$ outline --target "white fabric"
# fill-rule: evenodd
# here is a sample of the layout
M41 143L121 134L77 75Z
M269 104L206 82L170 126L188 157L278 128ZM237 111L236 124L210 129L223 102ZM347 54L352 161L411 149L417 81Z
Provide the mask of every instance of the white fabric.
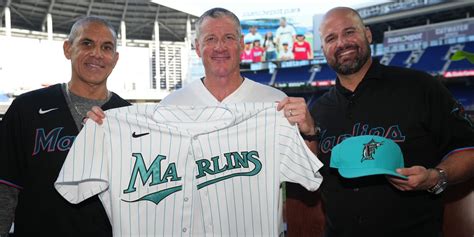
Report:
M136 105L107 111L103 126L89 120L77 137L66 159L55 185L59 193L71 203L78 203L98 193L112 223L114 236L278 236L278 225L279 186L283 182L297 182L312 191L318 188L322 180L318 171L322 164L308 148L299 134L297 127L290 125L281 111L277 112L275 103L241 103L216 106L184 106ZM193 222L194 198L200 196L201 210L198 222ZM193 223L200 223L204 228L202 233L193 233Z
M246 77L239 88L220 102L210 93L201 80L196 80L182 88L172 93L161 101L160 104L165 105L190 105L195 106L216 105L232 103L253 102L271 102L280 101L287 96L281 91L266 85L261 84L247 78ZM198 194L193 206L195 210L193 214L197 217L193 219L197 222L202 213L200 213L201 209L201 202ZM278 207L280 232L284 231L284 225L282 216L283 212L282 193L280 195L280 203ZM198 223L194 223L193 234L197 236L204 231L204 227Z
M285 27L279 26L276 31L275 36L278 40L279 44L279 49L280 51L284 49L283 48L282 44L284 43L288 43L288 46L290 50L290 52L293 46L293 37L296 36L296 32L294 28L290 25L287 24Z
M271 102L280 101L287 96L282 91L256 82L246 78L245 79L239 88L221 102L218 101L207 89L204 85L201 80L196 80L182 88L172 93L163 99L159 104L166 105L215 105L231 103L250 102Z
M250 32L246 34L245 33L244 40L248 39L252 41L252 42L258 39L260 41L260 45L264 44L263 43L263 38L261 34L257 32L254 34L253 34Z

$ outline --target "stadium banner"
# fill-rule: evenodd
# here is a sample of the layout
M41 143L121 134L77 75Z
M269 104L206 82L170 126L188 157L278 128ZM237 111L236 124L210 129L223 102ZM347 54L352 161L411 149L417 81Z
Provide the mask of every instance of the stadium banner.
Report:
M427 43L433 41L441 41L454 38L465 37L472 35L474 35L474 19L470 18L465 19L441 23L433 24L398 30L388 31L384 33L384 48L391 50L389 49L404 48L399 46L412 44L413 45Z

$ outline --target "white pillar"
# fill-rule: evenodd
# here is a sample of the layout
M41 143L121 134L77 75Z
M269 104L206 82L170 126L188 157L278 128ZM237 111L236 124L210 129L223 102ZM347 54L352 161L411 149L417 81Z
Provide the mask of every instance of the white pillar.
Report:
M192 50L191 44L194 42L192 42L191 33L191 22L190 17L188 17L186 23L186 32L185 45L185 49L182 55L182 69L183 73L182 80L182 86L191 80L191 77L190 68L192 64L190 55Z
M48 40L52 41L53 39L53 25L52 16L49 12L47 15L47 28Z
M5 24L6 32L6 36L9 37L11 36L11 18L10 9L11 8L7 7L5 9Z
M126 26L125 21L122 20L121 23L121 45L122 47L126 47Z
M154 24L154 41L155 59L155 73L156 73L155 77L157 89L161 88L160 87L160 49L159 30L159 25L158 21L155 21Z

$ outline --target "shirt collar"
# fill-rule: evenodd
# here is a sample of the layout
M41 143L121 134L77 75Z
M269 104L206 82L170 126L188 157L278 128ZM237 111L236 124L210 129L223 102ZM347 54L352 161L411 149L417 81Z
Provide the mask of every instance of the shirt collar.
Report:
M376 80L381 78L382 70L381 71L381 66L378 60L374 58L372 59L372 63L369 68L369 69L364 77L357 87L354 92L351 91L342 86L338 77L336 79L336 88L339 92L340 93L346 97L352 96L358 92L362 90L368 85L370 81Z

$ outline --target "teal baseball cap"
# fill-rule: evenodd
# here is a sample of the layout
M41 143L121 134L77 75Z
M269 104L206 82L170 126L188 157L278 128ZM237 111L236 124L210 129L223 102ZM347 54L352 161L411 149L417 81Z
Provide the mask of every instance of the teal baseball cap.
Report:
M364 135L347 138L333 148L332 150L330 162L330 167L337 168L341 176L348 178L354 178L372 175L379 175L381 174L395 176L404 179L408 179L407 177L396 172L395 169L404 167L404 159L400 147L392 140L380 136L370 135Z

